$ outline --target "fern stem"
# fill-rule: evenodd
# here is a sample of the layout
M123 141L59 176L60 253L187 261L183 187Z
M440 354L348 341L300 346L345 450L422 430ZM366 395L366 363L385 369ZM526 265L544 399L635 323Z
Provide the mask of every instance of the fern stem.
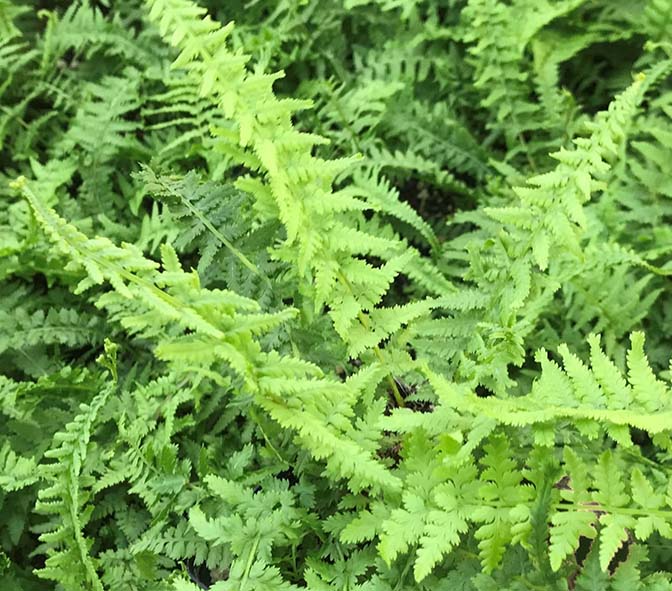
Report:
M410 568L414 561L415 556L411 553L409 553L408 557L405 564L398 581L395 586L393 591L398 591L403 587L401 587L405 580L408 572Z
M171 187L166 187L171 193L186 205L192 215L196 217L231 253L239 259L244 266L257 275L262 276L256 265L253 263L239 250L211 223L209 219L202 214L191 202L186 196L178 193Z
M178 310L182 307L182 303L177 299L146 280L128 271L124 268L114 264L104 257L99 256L95 253L90 251L86 251L79 245L73 243L66 234L60 234L59 239L63 241L73 251L77 252L93 261L101 268L112 270L117 273L130 283L133 283L152 293L152 294L172 307ZM44 220L48 220L53 214L37 197L27 184L25 177L20 177L11 183L13 188L21 191L30 204L34 211L38 213ZM221 330L215 329L222 336Z
M268 446L274 454L283 465L288 466L289 464L281 455L274 446L266 433L256 412L251 406L248 412L255 423L260 430L265 441Z
M253 545L250 551L244 574L241 580L240 591L246 591L247 583L253 562L256 555L257 548L260 540L260 535L256 535Z
M386 378L391 388L396 404L400 407L405 407L405 401L399 390L396 382L391 373L388 373ZM373 348L374 353L381 364L386 365L387 363L381 350L377 344ZM368 330L370 330L370 326L368 319L364 313L360 311L358 317L363 326Z

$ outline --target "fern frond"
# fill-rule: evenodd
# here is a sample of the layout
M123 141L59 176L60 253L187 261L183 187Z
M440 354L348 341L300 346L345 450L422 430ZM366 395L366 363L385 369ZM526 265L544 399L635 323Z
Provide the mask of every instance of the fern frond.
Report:
M537 169L538 152L548 152L549 143L534 137L549 124L541 118L548 113L542 113L533 99L530 78L531 65L523 59L523 52L535 33L552 20L569 12L581 4L584 0L570 0L563 2L532 2L528 0L517 0L510 4L501 3L493 0L470 0L462 14L465 24L464 40L471 45L469 49L475 68L475 87L487 89L480 105L492 112L493 116L488 124L491 128L504 135L507 145L509 158L515 157L522 152L532 170ZM486 28L490 33L484 34Z
M136 157L144 153L144 148L136 137L140 124L128 115L139 108L138 77L129 71L125 77L106 77L98 83L92 83L86 87L84 99L75 116L69 129L57 147L57 154L68 155L81 150L79 168L83 183L81 194L92 199L99 209L102 200L113 199L112 183L114 175L119 172L114 160L121 154L128 154Z
M622 468L619 458L610 451L605 451L600 457L593 474L589 475L588 468L582 459L566 448L565 454L566 464L571 478L570 487L560 492L563 498L572 503L573 507L558 506L552 521L550 544L550 556L552 569L558 570L566 556L578 548L579 536L595 539L599 538L599 566L603 572L607 570L615 554L629 538L632 532L641 540L646 540L655 529L666 538L672 536L672 513L661 495L657 495L647 478L638 470L632 472L631 492L627 491L621 476ZM642 494L633 502L634 492ZM592 494L588 492L589 487L596 489Z
M89 553L90 543L82 532L90 516L90 507L86 507L88 496L82 482L89 442L96 419L110 392L109 387L94 397L89 405L81 405L80 414L59 433L54 437L54 447L45 453L45 457L55 461L41 464L38 477L48 482L48 486L40 490L35 510L46 515L56 515L57 519L52 529L41 534L40 539L44 544L48 557L43 568L36 572L40 577L56 581L68 590L87 589L103 591L103 587L96 570L95 562Z
M508 399L481 399L474 395L462 395L451 385L431 371L428 375L439 395L450 407L478 415L486 416L498 422L513 426L540 425L570 419L576 423L580 432L582 422L604 425L608 433L619 443L624 443L620 433L620 427L630 425L654 435L669 431L669 420L672 415L672 398L669 388L654 377L642 352L643 338L642 333L634 333L631 338L632 343L628 358L629 370L627 380L612 362L608 361L600 350L597 336L590 339L594 368L585 367L565 346L560 351L564 358L564 370L548 358L547 353L542 350L535 356L543 370L527 395Z
M144 178L148 184L148 190L171 202L177 201L178 205L182 205L182 212L179 208L174 212L177 217L188 215L192 216L199 222L191 231L193 235L197 235L207 230L245 266L252 273L259 273L258 268L241 253L221 231L217 229L211 220L213 213L218 213L216 209L220 201L237 197L237 195L230 195L212 194L205 188L200 189L194 175L188 176L178 185L166 182L166 180L157 178L152 172L146 169ZM241 199L235 199L238 203L242 206Z
M21 33L14 23L14 20L24 13L28 12L29 8L26 6L18 5L10 0L2 0L0 3L0 41L5 42L17 36L21 35Z
M102 336L98 330L99 324L97 318L82 314L77 310L69 308L49 308L46 312L43 310L29 311L22 307L18 307L12 310L0 311L0 325L4 334L0 339L0 354L9 349L19 350L42 344L62 344L73 347L92 342L102 342Z
M302 277L309 272L316 277L320 268L346 267L349 260L367 253L386 258L399 255L407 246L396 238L387 241L359 231L351 222L352 216L342 216L343 202L336 201L337 209L330 208L333 180L349 165L348 161L326 161L311 155L311 149L324 141L316 136L299 132L293 127L291 117L298 110L309 106L303 102L276 98L271 87L282 74L252 73L245 68L250 56L231 51L226 44L233 25L222 27L206 16L203 10L186 0L151 0L150 5L150 19L156 21L163 36L182 51L172 66L186 69L200 85L200 92L221 106L226 117L234 121L238 130L238 142L241 148L252 150L258 159L258 169L265 175L253 183L246 182L256 198L263 202L270 196L274 200L278 217L285 227L288 238L279 252L281 258L296 265ZM336 317L344 319L338 334L347 342L349 333L342 329L352 322L365 322L368 306L353 293L347 273L342 273L328 283L333 294L329 302ZM377 275L385 275L385 269L372 268L368 275L374 282ZM362 209L353 202L349 209L358 212ZM318 307L325 303L317 301Z
M33 458L18 456L12 449L7 440L0 449L0 489L9 492L20 490L32 485L37 481L36 470L37 465Z
M123 22L118 13L107 18L99 7L92 6L88 0L78 0L69 5L62 15L52 12L45 15L48 20L44 43L43 63L60 58L69 49L88 57L103 48L111 55L125 58L139 64L146 63L151 54L138 44L133 34Z
M237 330L237 317L244 321L245 312L258 312L258 303L225 290L208 290L200 288L197 274L184 272L173 249L167 246L162 247L163 271L159 271L157 263L147 259L132 245L118 247L103 237L89 239L43 204L34 194L23 178L13 184L23 193L39 223L58 249L69 259L70 268L85 271L86 275L76 287L76 293L107 281L116 289L100 297L98 305L105 307L132 333L140 333L151 339L164 335L168 326L176 327L158 345L156 353L174 363L177 369L180 365L207 367L223 360L240 376L258 403L282 426L298 433L299 439L317 459L327 459L331 470L349 479L354 491L372 485L377 488L398 488L398 480L373 458L371 452L350 436L352 408L360 395L346 384L322 377L322 372L313 365L285 363L278 354L265 354L255 339L250 326L243 330ZM285 320L293 312L287 311L276 316L256 317L253 323L269 326Z

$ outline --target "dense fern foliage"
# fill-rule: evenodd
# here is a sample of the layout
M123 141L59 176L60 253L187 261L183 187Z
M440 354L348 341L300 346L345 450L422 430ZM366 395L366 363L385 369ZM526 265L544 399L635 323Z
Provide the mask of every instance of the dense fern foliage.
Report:
M672 221L672 0L118 0L0 1L0 589L10 591L454 591L672 591L672 310L670 296Z

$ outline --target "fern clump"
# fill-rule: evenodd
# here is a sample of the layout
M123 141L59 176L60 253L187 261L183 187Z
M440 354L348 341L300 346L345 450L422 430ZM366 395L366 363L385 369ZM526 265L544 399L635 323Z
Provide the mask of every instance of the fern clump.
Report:
M574 0L348 0L217 3L209 0L60 1L36 8L21 0L0 2L0 556L0 588L30 591L220 591L639 590L672 590L672 405L669 277L672 153L672 48L669 0L639 3Z

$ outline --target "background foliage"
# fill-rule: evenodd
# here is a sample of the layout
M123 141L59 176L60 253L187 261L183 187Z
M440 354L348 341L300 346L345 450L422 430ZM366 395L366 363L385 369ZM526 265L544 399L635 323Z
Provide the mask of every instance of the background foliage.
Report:
M669 280L672 245L672 3L668 0L234 0L0 1L0 584L3 590L351 591L672 590L672 413Z

